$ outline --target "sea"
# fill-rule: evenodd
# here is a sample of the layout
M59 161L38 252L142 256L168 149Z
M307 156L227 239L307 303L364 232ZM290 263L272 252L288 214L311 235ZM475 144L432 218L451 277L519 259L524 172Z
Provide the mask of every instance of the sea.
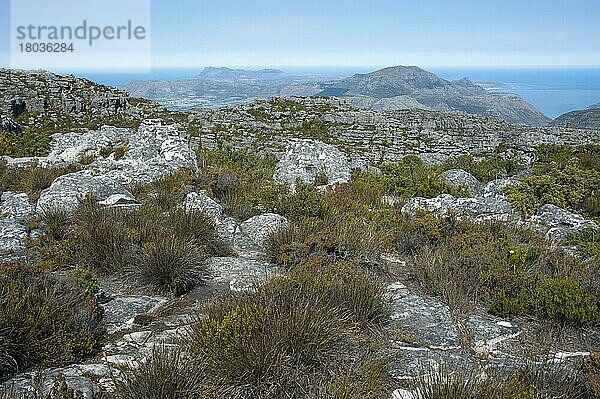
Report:
M424 68L447 80L456 80L466 77L479 84L490 92L507 92L519 94L549 117L555 118L564 113L575 110L583 109L600 102L600 67L501 67L449 67L429 66ZM98 83L119 87L131 80L175 80L193 77L201 71L202 67L165 69L154 69L148 73L125 73L69 72L75 75L86 77ZM349 76L356 73L367 73L381 68L377 66L368 67L274 67L290 74L302 76L322 77L325 81ZM272 67L240 67L246 69L274 68Z

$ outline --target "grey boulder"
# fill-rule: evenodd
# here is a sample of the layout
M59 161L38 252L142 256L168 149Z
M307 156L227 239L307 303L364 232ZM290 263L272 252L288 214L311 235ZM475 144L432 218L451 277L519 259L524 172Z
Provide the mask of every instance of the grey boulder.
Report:
M218 203L214 200L203 193L192 192L187 195L185 202L185 207L188 212L195 210L200 211L214 218L216 224L220 223L223 218L223 206Z
M334 146L313 140L298 140L289 144L284 155L283 155L276 168L274 178L277 182L294 184L297 179L307 183L315 183L320 174L327 176L327 181L322 184L335 184L349 181L351 176L351 165L346 156Z
M126 201L135 202L134 196L126 189L121 185L110 178L105 176L94 176L87 171L80 171L61 176L56 179L49 188L45 189L41 194L36 207L37 213L52 209L60 209L69 214L73 214L78 207L80 199L90 195L97 201L105 201L115 195L120 195L120 201Z
M546 204L539 208L536 214L532 217L531 221L547 229L546 233L548 237L559 240L564 238L570 234L578 232L588 228L597 229L599 228L598 224L590 220L587 220L581 216L551 204Z
M33 216L34 212L34 208L29 201L27 194L21 193L3 192L0 197L0 217L8 219L12 219L20 223L26 224Z
M0 218L0 263L13 260L23 260L25 256L25 245L24 241L27 236L27 228L22 224L13 219Z
M471 194L475 196L479 196L483 191L483 185L471 174L461 169L453 169L443 172L440 176L440 178L447 183L456 186L464 186L469 190Z
M257 245L262 247L264 244L266 239L273 233L282 227L288 224L288 220L284 217L280 215L272 213L266 213L251 218L247 220L240 225L241 231Z

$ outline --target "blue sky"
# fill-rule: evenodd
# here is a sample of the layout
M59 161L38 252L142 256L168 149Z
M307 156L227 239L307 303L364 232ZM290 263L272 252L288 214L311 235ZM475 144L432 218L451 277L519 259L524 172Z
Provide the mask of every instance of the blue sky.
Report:
M216 65L239 66L377 66L403 64L427 66L462 66L491 65L495 66L584 65L600 65L600 1L596 0L470 0L452 1L430 0L382 0L360 1L352 0L256 1L152 0L152 42L154 66L161 67ZM9 36L9 0L0 0L0 65L6 65ZM60 1L40 1L40 7L60 7Z

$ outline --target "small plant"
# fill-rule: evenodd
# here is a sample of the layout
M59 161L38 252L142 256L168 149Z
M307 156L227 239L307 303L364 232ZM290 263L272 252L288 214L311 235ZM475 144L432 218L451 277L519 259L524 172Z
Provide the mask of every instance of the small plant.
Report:
M57 241L64 239L67 233L67 222L69 221L70 217L69 213L65 209L58 207L42 209L39 213L39 219L46 233L53 239Z
M204 253L193 240L170 235L172 236L157 237L156 241L147 243L140 249L129 267L128 273L134 281L152 288L157 292L175 295L180 295L186 292L200 281L202 271L204 267Z
M102 157L104 158L108 158L113 152L113 147L109 146L105 146L107 147L102 147L99 152Z
M182 354L180 350L164 346L154 346L151 355L137 367L132 369L124 369L121 374L123 378L113 378L115 385L115 396L119 399L189 399L202 397L201 375L198 366Z
M86 166L90 165L91 164L95 161L96 157L94 153L90 152L86 152L80 156L78 161L81 165Z
M99 290L99 284L98 277L91 271L86 269L80 268L75 268L70 273L71 278L83 289L88 293L92 294L96 294Z
M118 161L124 157L126 152L129 150L129 143L130 142L126 141L125 142L118 146L114 149L114 159Z

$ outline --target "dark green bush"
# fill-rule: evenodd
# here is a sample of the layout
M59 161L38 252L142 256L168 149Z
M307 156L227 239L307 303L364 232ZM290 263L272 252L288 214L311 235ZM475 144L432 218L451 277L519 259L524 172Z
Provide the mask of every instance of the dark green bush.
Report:
M594 321L598 318L599 311L598 307L599 299L591 294L577 283L564 279L545 279L536 285L535 290L535 296L533 300L539 313L550 319L566 323L585 324Z
M421 197L432 198L445 193L460 197L470 196L467 188L453 186L446 183L439 177L443 169L439 167L434 167L426 166L418 156L414 155L410 155L395 163L388 163L380 165L381 174L370 172L361 172L355 173L354 180L364 180L373 183L378 183L383 185L387 193L409 198L410 197Z
M49 134L45 133L37 133L29 130L22 133L16 133L0 132L0 156L21 157L30 157L43 156L47 155L50 149L50 144L51 138Z
M600 146L584 146L576 148L565 146L542 145L537 149L536 154L537 159L533 166L534 175L524 179L520 184L507 187L506 192L508 198L519 212L526 216L534 214L541 205L552 204L591 218L600 219L600 168L595 164L600 158Z
M181 295L201 281L201 273L204 267L204 253L192 239L173 236L160 236L155 241L147 243L138 250L127 266L127 272L134 281L153 288L156 292L175 295Z
M18 264L5 264L0 269L0 381L7 379L14 373L36 366L61 366L81 359L95 352L98 348L98 341L101 336L100 322L101 312L94 298L69 280L44 274L37 274Z

